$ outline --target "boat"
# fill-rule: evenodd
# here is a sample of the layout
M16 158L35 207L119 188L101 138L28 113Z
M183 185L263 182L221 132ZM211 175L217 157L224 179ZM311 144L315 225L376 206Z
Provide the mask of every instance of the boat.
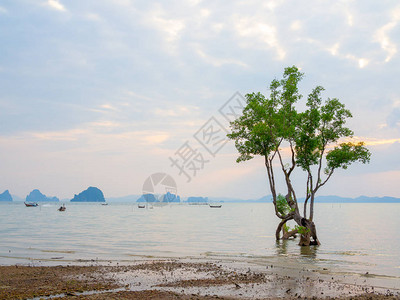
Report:
M107 203L103 203L100 205L106 206L109 204Z
M145 208L147 206L143 205L138 204L138 208Z
M38 203L34 202L27 202L29 203L24 202L25 206L28 207L37 207L38 205Z
M58 210L61 211L65 211L66 209L65 204L64 204L61 206L60 207Z
M212 208L220 208L223 206L220 204L209 204L209 207Z

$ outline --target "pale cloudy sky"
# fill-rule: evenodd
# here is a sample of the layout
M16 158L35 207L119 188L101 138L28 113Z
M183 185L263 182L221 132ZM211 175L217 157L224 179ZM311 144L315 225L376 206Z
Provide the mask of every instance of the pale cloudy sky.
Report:
M193 137L211 117L227 126L218 110L237 91L243 94L255 91L266 93L269 82L276 77L280 77L285 66L297 65L307 74L300 89L306 94L317 84L326 87L324 97L338 97L353 113L354 117L349 123L357 135L367 142L373 154L371 165L354 165L346 172L339 172L320 193L347 196L399 196L400 168L400 87L399 80L400 4L397 0L367 1L205 1L63 0L1 0L0 8L0 192L8 188L12 193L24 197L34 188L39 188L45 194L67 199L91 185L101 188L107 197L141 193L143 182L152 173L165 172L176 178L180 195L223 196L254 198L268 194L266 174L261 158L241 164L235 164L236 153L231 141L212 157ZM186 141L208 162L192 177L190 184L168 158L179 159L177 152ZM304 188L299 178L295 186Z

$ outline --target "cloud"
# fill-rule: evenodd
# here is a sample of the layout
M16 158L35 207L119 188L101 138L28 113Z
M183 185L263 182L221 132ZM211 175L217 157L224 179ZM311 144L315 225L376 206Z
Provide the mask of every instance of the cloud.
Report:
M132 5L131 0L113 0L113 4L116 4L121 6L130 7Z
M389 62L392 58L397 52L397 49L396 44L391 41L388 35L388 31L390 31L396 25L395 21L390 23L377 30L374 36L374 40L375 40L380 44L382 49L386 52L387 52L387 55L385 59L385 62Z
M152 153L161 153L154 164L156 169L162 162L169 166L168 151L172 152L188 139L212 116L219 117L218 109L236 91L243 93L262 91L265 95L266 85L275 77L281 77L283 67L296 64L307 74L301 86L306 95L316 83L325 86L328 94L342 99L354 114L353 128L376 152L397 141L400 125L400 111L394 103L399 92L397 83L400 11L395 7L399 4L338 0L328 11L322 1L296 2L251 0L245 1L232 1L228 7L219 2L193 0L190 4L173 1L156 3L128 0L78 2L61 0L42 0L37 1L15 1L10 4L1 4L0 15L4 26L0 41L4 55L0 57L0 79L2 91L0 101L0 152L10 167L3 167L4 174L12 174L18 183L22 172L14 171L13 166L19 163L16 150L28 149L35 153L31 170L33 175L38 170L32 167L44 162L56 151L60 161L65 154L70 160L59 169L69 169L75 160L85 164L88 174L102 174L91 169L104 162L103 153L111 158L107 163L114 171L115 181L122 179L117 175L127 168L114 162L123 160L130 161L133 169L144 170L155 157ZM233 158L216 165L212 172L216 178L223 177L220 184L235 188L238 193L247 194L229 180L229 174L235 172L236 165ZM205 185L192 184L193 192L209 193ZM45 4L46 10L33 10L34 2ZM243 184L254 187L248 176L242 174ZM48 13L70 11L61 18ZM66 174L59 182L66 182L75 173ZM118 191L104 177L104 183L111 190ZM265 193L265 186L261 187L255 193ZM20 19L14 12L22 12L25 17ZM398 152L393 151L384 157L396 156ZM64 192L69 188L58 186ZM387 168L394 168L389 161Z
M342 57L355 62L358 66L361 69L367 66L369 63L370 62L369 59L358 57L357 57L354 55L350 54L342 55Z
M336 42L332 45L327 46L325 42L318 40L317 40L310 38L305 38L303 41L312 45L318 48L323 51L327 52L331 55L338 58L347 60L353 62L357 67L361 69L366 67L370 62L370 59L369 59L365 57L360 57L350 53L344 53L344 50L341 49L341 44L340 42Z
M383 51L384 50L387 54L385 61L386 63L390 61L394 56L397 52L397 47L396 43L392 41L389 35L390 31L396 27L397 26L400 19L400 7L398 7L392 12L391 21L386 24L377 30L374 34L374 41L377 41L380 45Z
M51 141L55 142L60 141L77 141L88 142L96 140L98 144L102 144L109 146L114 144L118 140L124 140L142 145L143 146L150 146L160 144L166 141L170 136L170 134L166 132L150 130L131 130L129 124L123 124L112 121L101 121L97 122L91 122L81 125L80 128L56 131L26 132L21 135L12 137L11 139L29 139L35 141ZM2 141L6 141L6 138Z
M290 26L290 29L296 31L300 30L301 28L302 30L302 22L300 20L296 20L292 22Z
M108 134L107 132L112 129L119 128L122 126L121 124L116 122L110 121L100 121L98 122L90 122L82 125L78 128L65 130L53 131L48 131L28 132L23 134L18 138L32 138L33 140L50 141L69 141L88 140L91 136L96 135Z
M191 135L206 122L202 117L201 111L199 107L195 106L174 105L172 108L170 104L169 108L163 107L156 108L152 110L153 119L160 120L167 122L170 128L173 129L174 134L177 139L186 138ZM187 118L188 115L191 118Z
M122 124L117 122L111 121L100 121L98 122L92 122L88 123L88 127L93 128L97 128L101 129L102 128L106 128L110 129L115 128L122 127Z
M175 108L171 109L164 109L158 108L154 109L153 113L157 116L162 117L177 117L186 115L191 112L193 112L196 108L190 107L192 108L181 106L176 106Z
M47 141L74 141L78 140L81 136L89 134L88 130L76 129L70 129L72 130L60 131L38 132L34 132L30 133L30 135L33 139Z
M180 37L182 32L185 27L185 23L182 19L178 19L170 18L166 17L167 12L162 9L158 4L157 6L148 12L145 20L148 24L156 29L162 33L164 38L166 42L171 43L177 41Z
M191 0L187 1L192 5L195 6L199 5L202 1L203 0Z
M122 118L122 116L126 116L134 109L129 101L115 101L113 102L105 103L97 105L93 107L85 107L81 108L81 109L93 112L102 115L102 118L116 118L114 119Z
M47 6L52 7L50 8L60 11L64 11L65 13L66 9L63 4L60 3L59 0L48 0L46 3Z
M240 43L247 48L258 47L275 50L277 57L277 59L282 60L286 57L286 52L280 44L278 40L277 29L274 25L266 23L263 19L259 19L251 17L246 17L236 16L235 26L235 30L238 36L242 39Z
M379 139L376 138L366 137L355 137L352 139L348 141L356 142L359 141L364 141L366 146L371 146L390 145L400 142L400 138Z
M0 6L0 14L4 14L8 13L8 10Z
M196 182L198 179L203 186L209 186L209 185L213 186L217 189L220 188L215 186L215 183L223 184L227 184L231 183L235 184L238 180L250 175L256 170L259 169L259 164L251 163L246 166L242 166L238 167L237 165L227 168L221 168L209 171L206 175L196 178ZM223 183L220 178L224 178L225 180ZM206 166L210 168L212 167Z
M367 66L368 65L370 61L368 59L364 58L359 58L358 61L359 68L363 68Z
M247 67L249 66L245 63L239 60L226 58L216 58L206 54L201 50L197 48L196 52L204 61L216 67L220 67L224 65L237 65L243 67Z
M160 144L167 140L170 137L169 134L151 134L147 135L147 133L142 139L146 144L151 145Z
M351 11L349 7L349 1L343 1L339 3L339 10L343 12L345 16L347 23L348 26L353 26L354 24L354 15Z
M386 120L387 121L387 125L392 128L400 128L400 109L399 107L395 107L392 111L388 116Z
M115 111L117 112L121 110L111 104L103 104L99 106L101 107L99 108L106 110L111 111Z
M97 22L102 21L102 19L98 14L94 13L87 13L85 16L86 19Z
M143 95L129 90L125 92L127 96L135 98L138 98L142 100L149 101L154 101L155 99L145 95Z

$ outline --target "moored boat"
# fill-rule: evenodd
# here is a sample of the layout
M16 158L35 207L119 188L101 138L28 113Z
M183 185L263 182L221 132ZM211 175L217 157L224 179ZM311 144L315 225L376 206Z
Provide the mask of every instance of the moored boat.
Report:
M209 207L212 208L220 208L223 206L220 204L209 204Z

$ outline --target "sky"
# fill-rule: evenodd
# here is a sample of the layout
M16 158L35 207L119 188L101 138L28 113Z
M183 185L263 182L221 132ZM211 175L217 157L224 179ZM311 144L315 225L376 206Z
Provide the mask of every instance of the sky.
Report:
M348 124L354 131L356 139L365 141L373 156L369 165L355 164L345 171L337 171L319 195L360 196L400 196L398 188L400 180L400 86L399 81L400 3L394 0L370 1L309 1L204 1L64 0L1 0L0 9L0 193L7 189L13 194L24 197L37 187L46 195L69 198L90 186L101 188L107 198L142 193L144 180L155 173L166 173L175 179L180 196L202 196L256 198L269 194L265 168L261 157L237 165L234 144L223 139L224 132L228 130L229 108L240 107L241 95L258 91L268 96L268 84L275 78L280 78L285 67L296 65L306 74L299 89L306 96L317 84L325 87L323 98L339 98L354 115ZM306 189L300 173L292 180L299 191Z

